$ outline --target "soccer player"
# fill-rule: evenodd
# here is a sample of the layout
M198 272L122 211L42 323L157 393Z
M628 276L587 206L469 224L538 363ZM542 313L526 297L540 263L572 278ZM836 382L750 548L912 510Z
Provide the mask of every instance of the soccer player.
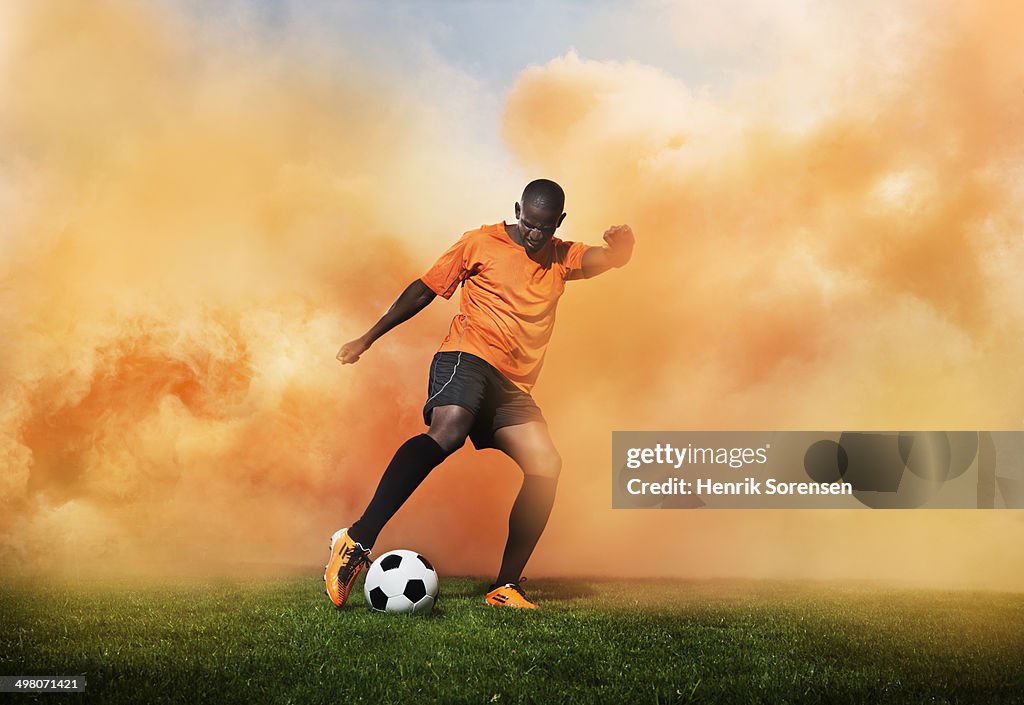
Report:
M565 219L563 189L553 181L542 179L529 183L515 206L516 223L489 224L468 232L441 256L425 275L410 284L374 326L362 336L342 346L336 357L343 364L354 363L382 335L422 310L438 295L448 299L462 285L460 309L432 362L423 416L429 430L406 441L395 453L363 515L349 527L332 534L329 561L325 568L326 593L336 607L342 607L382 528L432 470L470 438L477 449L496 447L513 459L524 472L523 482L510 514L508 536L498 576L484 599L490 605L534 609L520 585L522 572L548 520L562 463L541 412L530 394L541 368L555 318L556 307L567 281L594 276L629 262L635 240L629 225L612 226L604 234L604 247L558 240L553 234Z

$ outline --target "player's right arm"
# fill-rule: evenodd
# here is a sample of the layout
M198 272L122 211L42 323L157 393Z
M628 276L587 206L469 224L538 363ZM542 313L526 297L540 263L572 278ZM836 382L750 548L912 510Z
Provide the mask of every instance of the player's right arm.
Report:
M355 363L374 341L399 324L407 320L423 309L438 295L448 300L460 284L475 272L478 265L473 258L473 237L479 231L469 231L447 250L423 277L412 282L383 316L366 334L342 346L336 358L344 364Z
M414 316L429 304L436 296L435 292L430 289L421 279L417 279L408 286L374 326L362 336L342 346L336 357L343 364L355 363L363 353L379 338L396 326Z

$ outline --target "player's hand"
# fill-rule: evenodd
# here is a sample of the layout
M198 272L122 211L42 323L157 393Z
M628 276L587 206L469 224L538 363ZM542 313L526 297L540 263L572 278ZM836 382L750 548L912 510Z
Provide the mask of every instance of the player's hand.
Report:
M369 346L361 337L342 346L336 357L342 364L350 364L356 362L360 357L369 347Z
M635 237L629 225L624 224L610 227L605 231L603 238L607 244L608 255L614 266L618 267L623 265L630 259L635 242Z

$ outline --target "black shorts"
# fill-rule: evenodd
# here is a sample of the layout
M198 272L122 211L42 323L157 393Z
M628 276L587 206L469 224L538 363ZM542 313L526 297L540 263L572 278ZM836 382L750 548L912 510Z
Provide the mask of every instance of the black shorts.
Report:
M429 427L434 407L449 405L462 406L476 416L468 436L477 449L494 447L493 435L499 428L534 421L544 421L543 415L531 396L517 387L506 377L483 359L466 352L437 352L434 357L430 369L427 400L423 410L424 421Z

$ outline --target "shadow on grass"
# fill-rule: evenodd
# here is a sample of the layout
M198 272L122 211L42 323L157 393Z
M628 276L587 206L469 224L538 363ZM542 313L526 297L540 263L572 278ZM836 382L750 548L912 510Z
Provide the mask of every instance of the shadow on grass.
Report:
M529 594L538 599L551 602L566 601L592 597L597 594L590 581L583 579L539 579L529 583Z
M490 586L490 581L466 577L461 577L457 586L449 587L445 579L442 579L441 586L442 597L455 598L471 599L478 598L483 599Z

